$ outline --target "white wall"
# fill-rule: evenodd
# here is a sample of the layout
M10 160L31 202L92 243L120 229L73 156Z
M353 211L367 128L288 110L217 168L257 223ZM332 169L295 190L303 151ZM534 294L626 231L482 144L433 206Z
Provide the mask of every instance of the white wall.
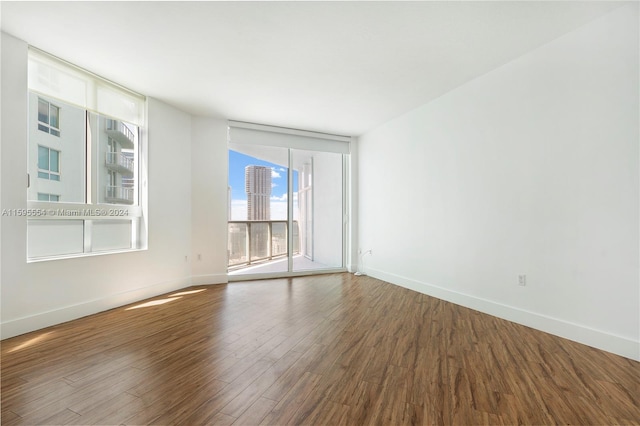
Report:
M148 185L149 210L148 225L148 250L143 251L31 263L26 264L26 221L24 217L2 216L1 282L2 287L2 338L8 337L103 310L190 285L191 281L191 198L191 116L154 99L148 99L149 164ZM2 209L26 208L27 140L27 44L3 33L2 38L2 142L1 195Z
M193 138L191 155L192 215L192 264L193 284L206 284L227 282L227 203L228 161L227 138L227 120L197 117L193 119Z
M638 4L633 4L617 10L467 84L362 136L359 142L359 246L374 252L366 258L365 269L370 275L625 356L640 360L639 227L639 129ZM527 274L527 286L518 286L518 274Z
M1 82L0 103L2 107L0 120L2 124L0 142L2 153L0 172L2 185L0 193L1 209L26 209L26 179L27 149L26 140L27 118L27 57L26 44L1 32ZM2 236L0 253L2 296L0 301L1 307L2 323L7 318L18 318L21 312L13 306L24 305L28 298L20 288L26 286L26 219L2 215ZM4 337L8 334L3 327L2 336Z

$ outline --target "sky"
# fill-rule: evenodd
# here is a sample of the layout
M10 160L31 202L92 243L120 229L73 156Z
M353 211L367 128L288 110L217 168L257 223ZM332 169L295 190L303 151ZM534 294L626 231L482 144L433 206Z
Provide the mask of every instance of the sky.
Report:
M257 165L270 167L272 170L272 192L270 210L271 208L271 220L287 220L287 168L243 154L229 149L229 172L228 183L231 188L231 216L230 220L247 220L247 197L245 191L245 167L249 165ZM298 220L297 197L297 191L293 193L294 203L294 220ZM293 177L293 188L298 189L297 181L298 173L294 170Z

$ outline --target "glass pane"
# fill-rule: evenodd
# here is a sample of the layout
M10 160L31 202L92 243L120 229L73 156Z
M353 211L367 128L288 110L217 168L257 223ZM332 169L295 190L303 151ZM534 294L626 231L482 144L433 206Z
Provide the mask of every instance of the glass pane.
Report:
M27 192L27 200L38 200L38 193L60 195L64 201L72 203L84 203L86 196L86 160L87 154L86 121L86 114L84 109L56 100L49 100L30 91L29 95L28 170L29 176L37 176L42 179L32 179ZM59 132L38 122L44 105L47 109L47 120L50 120L49 111L53 111L52 115L54 122L61 127ZM59 114L60 110L64 110L64 123L59 121ZM44 125L47 133L36 130ZM60 176L60 172L64 172L64 180ZM43 172L51 169L51 174ZM49 101L55 102L51 107Z
M249 222L250 234L250 243L251 261L265 260L269 258L269 222Z
M48 117L49 111L49 103L39 98L38 103L38 121L45 123L49 123Z
M50 110L50 125L55 128L59 128L59 108L53 105L51 105Z
M260 146L256 145L251 146L230 144L229 157L228 197L230 206L228 230L229 270L233 275L250 274L258 274L288 271L287 223L288 215L287 201L288 181L288 150L284 148Z
M299 225L299 221L294 219L293 223L292 236L293 244L293 248L292 253L294 256L300 253L300 240ZM294 215L296 214L297 208L294 211Z
M92 227L91 243L93 252L113 250L119 250L132 248L132 220L112 220L108 221L92 220Z
M50 166L50 170L53 172L59 172L59 152L55 150L50 150L50 161L49 159Z
M93 172L98 184L98 203L138 205L138 127L132 124L91 113L89 117L92 140L97 140L97 147L93 157L97 159L97 168Z
M49 149L41 146L38 146L38 168L44 170L49 170Z
M28 220L27 245L27 254L29 258L34 258L59 255L84 253L84 222L81 220Z
M285 255L287 254L287 224L286 220L281 222L272 222L271 227L271 233L272 255L274 257Z
M49 201L54 202L58 202L59 200L59 196L57 195L50 195L49 197Z
M38 201L49 201L49 194L38 193Z
M247 239L247 230L248 228L247 223L230 223L228 225L228 255L229 267L240 265L248 264Z
M293 256L293 271L334 268L343 267L343 171L342 154L313 151L292 150L292 165L299 177L294 188L294 216L296 211L299 219L297 229L299 233L299 252Z

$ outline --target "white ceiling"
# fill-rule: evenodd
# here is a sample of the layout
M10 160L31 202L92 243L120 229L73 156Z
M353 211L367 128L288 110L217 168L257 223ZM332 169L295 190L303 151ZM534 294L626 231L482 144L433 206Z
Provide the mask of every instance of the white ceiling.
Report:
M3 2L1 6L2 29L30 44L92 71L140 93L160 99L194 115L210 116L347 135L359 135L384 122L431 100L478 76L483 74L604 14L621 5L613 2L227 2Z

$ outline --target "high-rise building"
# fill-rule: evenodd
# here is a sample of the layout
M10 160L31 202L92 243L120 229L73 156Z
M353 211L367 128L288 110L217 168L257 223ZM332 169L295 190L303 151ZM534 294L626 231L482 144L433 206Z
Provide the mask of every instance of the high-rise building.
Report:
M253 165L245 167L245 191L247 195L247 220L270 220L270 200L272 187L272 183L271 179L272 171L270 167Z

